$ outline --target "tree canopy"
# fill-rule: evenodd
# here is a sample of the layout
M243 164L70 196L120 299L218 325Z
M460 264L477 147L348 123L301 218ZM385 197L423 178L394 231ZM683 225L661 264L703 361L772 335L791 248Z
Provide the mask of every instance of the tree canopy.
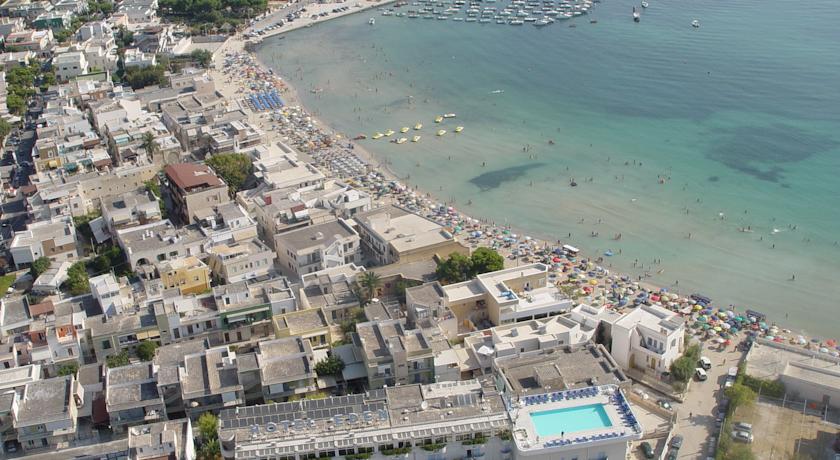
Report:
M318 376L338 376L345 367L345 363L339 357L331 356L316 363L315 370Z
M484 273L502 270L504 267L504 258L494 250L486 247L480 247L473 252L470 258L472 267L473 276Z
M165 70L163 66L159 65L155 65L142 68L134 66L125 69L125 81L134 89L139 89L148 86L161 84L164 80L164 76Z
M214 155L206 159L205 163L210 166L227 184L232 195L241 190L245 182L252 172L253 166L249 156L242 154L231 153Z
M154 358L156 350L158 346L156 342L149 340L147 340L140 343L137 348L136 352L138 357L143 361L150 361Z
M130 364L128 353L124 350L120 352L120 353L106 357L106 364L109 368L113 368L125 366Z
M204 68L208 68L212 62L213 53L207 50L203 49L194 49L190 54L191 59L195 60L200 66Z
M30 267L30 273L35 280L51 266L51 260L44 255L33 262Z
M88 274L86 268L85 262L76 262L68 269L67 276L66 286L72 296L76 296L84 294L90 291Z
M364 289L368 300L372 299L376 297L377 289L382 285L382 281L380 276L374 272L370 271L365 271L360 277L359 283Z
M218 419L212 412L205 412L199 418L197 422L199 439L198 454L199 459L214 460L220 456L220 446L218 440Z
M451 253L449 257L438 264L436 271L437 276L441 282L447 284L461 282L471 279L480 274L500 270L504 268L504 258L491 248L477 248L469 258L459 253Z

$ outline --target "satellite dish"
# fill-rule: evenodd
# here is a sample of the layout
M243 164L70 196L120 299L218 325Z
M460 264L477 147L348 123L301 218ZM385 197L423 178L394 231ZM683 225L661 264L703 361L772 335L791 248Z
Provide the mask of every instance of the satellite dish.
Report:
M420 409L424 411L428 409L428 402L424 400L425 401L422 401L420 405Z

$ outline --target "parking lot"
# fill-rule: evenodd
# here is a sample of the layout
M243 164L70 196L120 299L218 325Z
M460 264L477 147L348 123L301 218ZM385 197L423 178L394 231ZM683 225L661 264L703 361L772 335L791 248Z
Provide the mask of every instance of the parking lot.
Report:
M755 442L750 446L756 458L769 460L794 458L831 459L830 450L840 430L834 425L824 423L819 415L806 414L802 407L794 408L792 404L784 407L766 402L758 402L750 407L738 408L732 421L751 423Z
M731 346L723 351L715 349L703 349L701 355L709 358L712 364L711 368L707 372L708 378L704 381L693 380L683 402L676 405L678 413L674 433L684 437L684 443L678 454L678 459L703 459L714 454L714 439L717 435L716 419L717 413L716 407L723 394L723 386L726 379L728 368L736 365L743 354Z

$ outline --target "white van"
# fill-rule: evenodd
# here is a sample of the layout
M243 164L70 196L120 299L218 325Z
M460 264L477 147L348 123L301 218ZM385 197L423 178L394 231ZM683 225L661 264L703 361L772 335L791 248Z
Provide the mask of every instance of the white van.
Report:
M707 380L707 374L704 369L698 367L698 368L695 369L695 376L699 381L703 381Z
M704 356L699 359L699 363L702 368L706 370L709 370L712 366L710 359Z

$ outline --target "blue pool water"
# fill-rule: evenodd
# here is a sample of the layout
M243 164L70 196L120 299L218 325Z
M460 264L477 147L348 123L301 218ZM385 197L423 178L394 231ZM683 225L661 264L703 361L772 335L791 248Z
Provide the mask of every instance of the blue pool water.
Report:
M611 427L612 424L602 404L594 404L590 405L544 411L530 414L538 436L553 436L564 432L568 434L581 431Z

